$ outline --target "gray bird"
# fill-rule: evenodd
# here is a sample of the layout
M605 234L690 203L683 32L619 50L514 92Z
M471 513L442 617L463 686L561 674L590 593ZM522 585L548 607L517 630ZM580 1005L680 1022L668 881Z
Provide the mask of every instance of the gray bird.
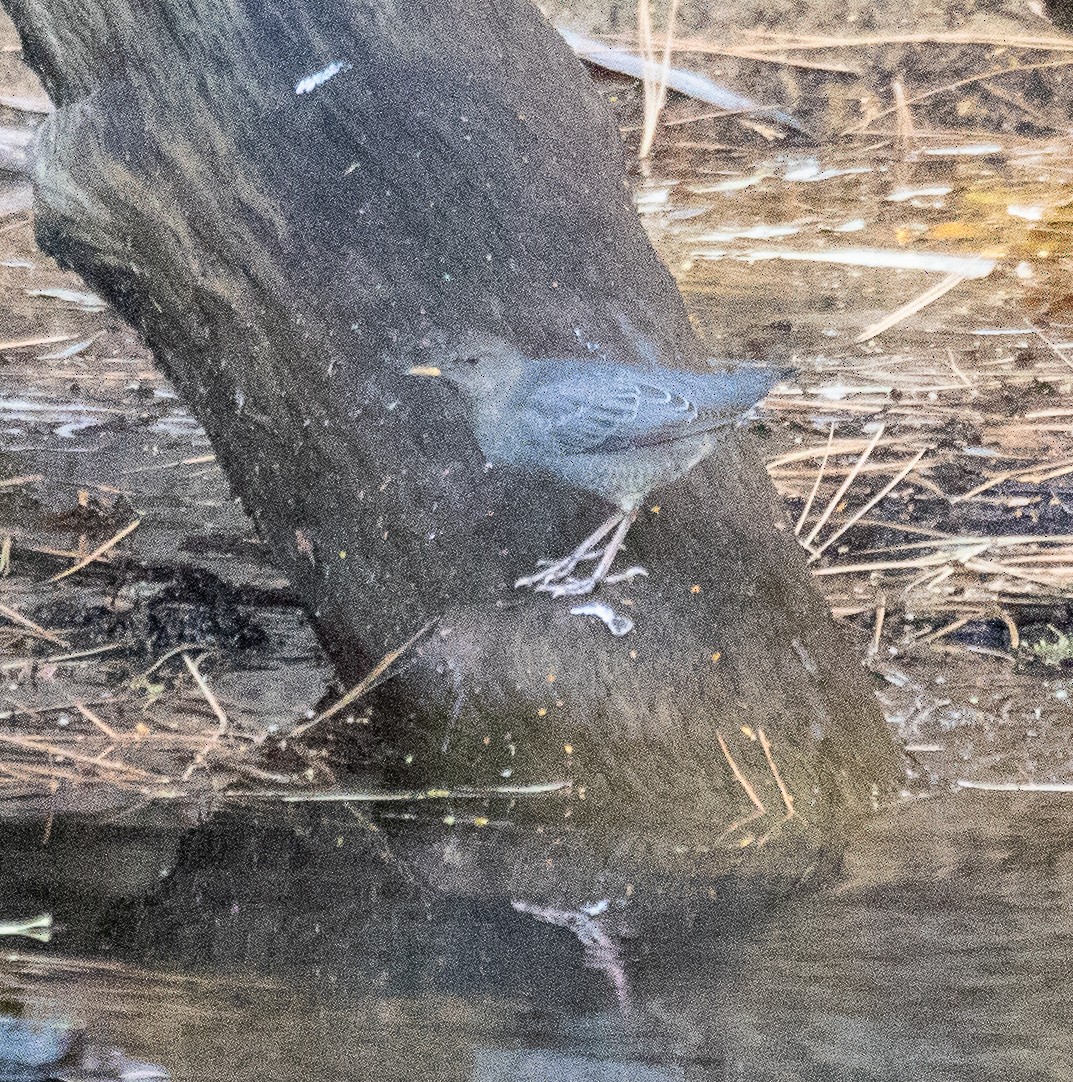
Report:
M550 474L617 507L618 511L568 555L515 582L556 596L588 594L606 577L645 496L687 473L716 448L720 434L739 422L790 370L750 367L702 375L653 365L637 368L606 362L563 359L531 360L509 346L498 345L451 352L436 365L416 365L407 370L412 376L440 376L462 391L477 441L488 462ZM580 562L598 560L590 575L572 576ZM602 551L596 547L611 533Z

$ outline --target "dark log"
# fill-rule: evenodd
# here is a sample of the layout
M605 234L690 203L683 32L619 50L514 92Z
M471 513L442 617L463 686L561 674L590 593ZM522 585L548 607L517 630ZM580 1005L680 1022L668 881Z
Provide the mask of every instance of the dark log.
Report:
M574 781L552 812L671 829L688 844L717 844L727 863L783 818L784 802L758 734L762 729L798 813L764 852L775 854L829 831L838 813L888 786L898 770L884 722L859 670L812 585L749 436L742 434L675 488L629 534L628 559L646 564L652 577L607 592L610 603L636 620L635 632L616 640L596 620L570 615L571 603L514 591L511 584L544 554L561 554L601 519L607 509L545 479L486 467L451 388L403 375L407 363L474 335L507 340L533 356L573 356L697 366L704 361L671 276L654 255L629 201L620 139L584 69L526 0L400 0L392 4L334 0L6 0L32 64L59 108L44 132L37 178L39 242L111 300L142 335L204 425L231 482L308 609L324 645L348 682L426 625L433 625L373 700L378 759L396 783ZM749 827L723 832L753 808L719 741L766 808Z

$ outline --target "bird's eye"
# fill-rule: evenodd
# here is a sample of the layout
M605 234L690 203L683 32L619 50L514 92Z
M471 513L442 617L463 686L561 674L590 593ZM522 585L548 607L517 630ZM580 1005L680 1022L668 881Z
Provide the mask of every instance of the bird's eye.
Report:
M467 356L463 358L463 361L466 365L475 366L479 364L480 360L479 356Z

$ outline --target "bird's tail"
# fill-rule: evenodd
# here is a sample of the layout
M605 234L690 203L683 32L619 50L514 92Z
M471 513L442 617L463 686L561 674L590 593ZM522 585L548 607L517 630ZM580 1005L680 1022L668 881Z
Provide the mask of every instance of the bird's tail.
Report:
M793 377L797 370L791 367L750 365L742 365L732 370L728 370L724 375L725 382L724 389L727 399L726 404L730 411L744 414L766 397L777 385Z

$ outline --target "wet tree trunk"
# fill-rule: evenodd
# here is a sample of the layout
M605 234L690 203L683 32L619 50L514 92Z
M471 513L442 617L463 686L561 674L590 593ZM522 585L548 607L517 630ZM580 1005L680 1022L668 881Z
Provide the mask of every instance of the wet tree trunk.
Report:
M39 239L45 249L78 271L137 327L209 433L221 464L304 604L343 677L353 680L424 626L433 624L373 700L373 730L393 781L418 785L448 778L478 784L573 780L553 813L673 826L685 841L735 854L782 821L790 795L797 813L764 852L804 851L842 809L889 785L896 768L884 719L812 585L748 435L739 435L646 513L628 537L628 559L647 565L652 577L606 591L609 604L636 621L633 633L614 639L597 619L570 614L572 602L514 591L511 583L540 557L568 551L608 510L546 480L486 467L449 388L403 375L406 362L474 333L508 339L533 356L589 355L639 362L653 349L666 364L696 365L699 352L673 281L652 251L629 201L619 137L581 66L526 0L91 0L4 0L22 36L26 56L59 107L43 136L37 182Z

